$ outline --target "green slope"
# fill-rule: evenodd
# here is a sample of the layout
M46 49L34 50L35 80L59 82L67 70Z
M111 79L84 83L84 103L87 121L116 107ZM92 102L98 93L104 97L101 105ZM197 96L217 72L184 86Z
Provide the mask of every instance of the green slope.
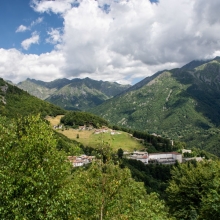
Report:
M0 77L0 114L12 118L19 116L32 114L36 114L41 113L42 116L64 114L65 112L64 110L59 107L47 102L41 100L33 96L13 85L9 84L2 79Z
M199 66L193 65L194 69L190 69L190 67L186 67L169 71L163 71L139 88L133 90L115 98L109 100L92 110L92 112L101 116L114 124L127 127L134 129L147 131L176 139L180 139L187 142L188 145L203 148L220 155L220 149L216 144L218 141L218 136L219 132L218 127L220 124L220 86L219 82L220 78L220 63L218 57Z

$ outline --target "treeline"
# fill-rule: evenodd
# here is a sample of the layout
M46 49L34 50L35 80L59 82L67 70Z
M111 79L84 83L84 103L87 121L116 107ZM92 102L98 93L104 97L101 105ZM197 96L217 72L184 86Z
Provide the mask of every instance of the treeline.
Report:
M90 113L83 112L71 111L69 112L67 112L64 117L61 118L61 123L63 123L65 125L70 126L74 128L79 127L77 126L82 126L87 125L87 126L91 125L96 128L98 128L102 126L108 126L108 122L105 120L97 116Z
M121 130L129 133L133 135L133 137L138 138L136 139L141 139L143 144L144 144L147 149L147 150L149 153L156 152L168 152L175 151L182 148L185 144L180 142L173 144L171 140L163 137L150 134L146 132L143 132L134 130L127 128L116 126L115 125L111 127L115 130Z

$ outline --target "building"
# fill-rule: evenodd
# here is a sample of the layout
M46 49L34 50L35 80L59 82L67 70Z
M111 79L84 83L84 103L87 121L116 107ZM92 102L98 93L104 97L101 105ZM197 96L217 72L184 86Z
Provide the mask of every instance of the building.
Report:
M130 155L127 157L130 159L139 160L140 161L144 163L144 164L148 164L148 152L145 152L135 151Z
M187 153L191 154L192 152L192 150L182 149L182 154Z
M148 152L146 152L134 151L133 153L126 157L129 159L139 160L145 164L151 163L168 164L174 164L178 161L180 163L182 163L182 154L175 152L170 152L154 153L148 154Z
M68 156L69 161L72 163L73 167L77 167L85 165L91 163L93 159L94 161L95 157L96 156L92 156L82 155L80 156Z
M165 152L161 153L153 153L149 154L148 162L151 163L168 164L174 164L178 161L180 163L182 163L182 154L175 152Z

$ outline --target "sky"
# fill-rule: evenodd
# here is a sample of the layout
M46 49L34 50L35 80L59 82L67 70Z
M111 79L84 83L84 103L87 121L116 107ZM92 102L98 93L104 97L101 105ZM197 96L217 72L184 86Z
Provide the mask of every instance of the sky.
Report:
M6 80L10 80L15 83L23 81L27 78L46 81L50 81L61 78L82 78L89 77L95 80L113 81L123 84L133 84L161 70L180 67L193 60L200 60L213 58L220 55L220 18L219 14L220 6L220 0L130 0L0 0L0 77Z

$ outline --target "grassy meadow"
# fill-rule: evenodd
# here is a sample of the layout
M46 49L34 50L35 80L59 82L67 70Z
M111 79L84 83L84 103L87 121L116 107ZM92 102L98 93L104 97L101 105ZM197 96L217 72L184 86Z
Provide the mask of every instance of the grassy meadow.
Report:
M129 134L125 132L120 131L114 132L116 133L112 135L110 132L106 133L94 134L94 130L87 131L89 130L68 129L70 130L56 130L71 139L77 140L77 141L82 143L85 146L89 146L95 148L99 147L103 142L109 144L112 149L116 151L120 148L121 148L125 151L132 151L135 149L140 150L144 148L144 146L138 141ZM58 125L62 116L58 116L56 117L49 117L46 119L50 122L51 126Z

